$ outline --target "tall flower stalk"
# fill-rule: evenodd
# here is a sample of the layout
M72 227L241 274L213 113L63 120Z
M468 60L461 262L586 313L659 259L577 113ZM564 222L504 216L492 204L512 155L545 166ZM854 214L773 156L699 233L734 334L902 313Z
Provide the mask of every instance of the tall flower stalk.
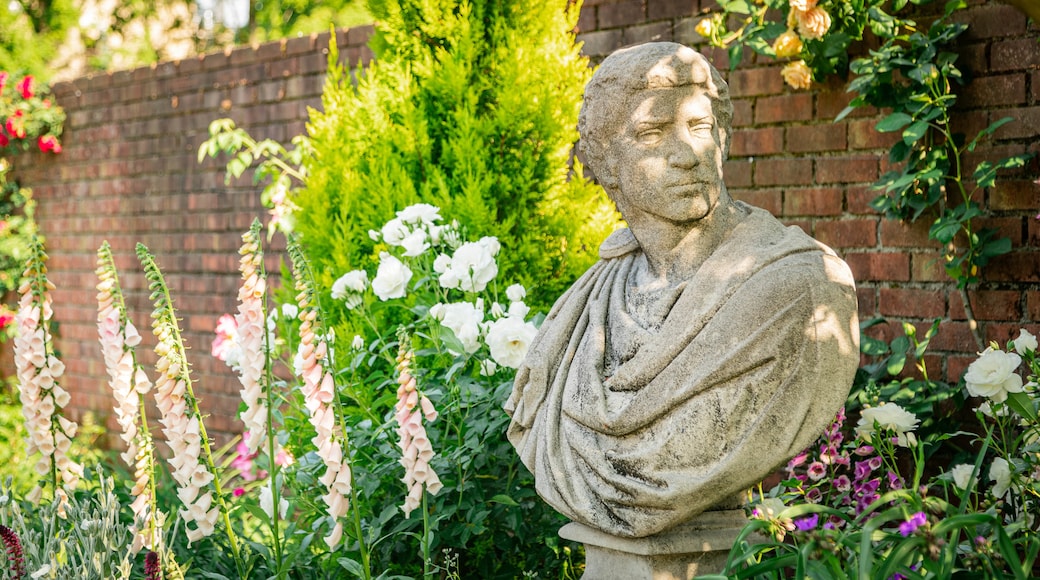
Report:
M157 506L155 476L155 451L146 413L146 394L152 389L152 384L136 358L135 347L141 342L141 336L129 318L110 247L106 240L97 251L97 270L98 331L110 386L114 396L116 418L122 430L120 436L126 444L126 450L121 454L122 460L134 471L134 484L131 491L135 535L131 549L135 554L142 549L161 550L158 544L161 536L157 519L162 517Z
M270 514L276 569L281 570L282 558L279 520L283 517L281 493L278 484L277 442L274 421L274 405L271 390L273 382L271 363L271 336L266 325L268 306L266 287L267 277L264 265L264 255L260 233L261 225L260 220L254 220L250 229L242 236L243 244L240 250L240 270L243 281L238 294L239 304L235 320L237 327L237 340L240 356L238 371L242 388L240 392L246 408L239 414L248 435L244 441L249 456L255 454L263 443L267 442L270 477L266 485L269 489L272 507Z
M329 342L312 271L296 239L294 235L289 239L288 252L292 261L300 326L300 344L302 390L306 407L316 434L312 441L327 470L320 480L328 492L322 497L327 506L327 512L334 522L333 530L324 539L331 549L341 544L343 530L342 520L353 505L353 522L360 548L362 567L366 578L370 577L369 556L362 532L356 492L352 485L349 444L338 391L334 379L334 367Z
M0 525L0 540L2 540L8 559L8 569L11 575L14 580L22 580L26 575L24 552L20 540L16 532L7 526Z
M154 257L145 245L138 243L135 251L144 269L155 308L152 313L152 330L157 339L155 351L159 358L157 362L156 401L161 415L160 422L172 453L169 461L174 479L179 487L177 495L186 508L178 512L186 525L186 535L190 543L212 534L218 517L222 518L239 575L244 579L247 575L219 479L214 476L216 469L209 440L193 388L184 346L169 290Z
M395 417L398 427L399 445L402 451L401 463L405 470L404 482L408 490L402 510L407 518L414 509L421 507L424 527L422 546L424 562L424 577L431 575L430 542L430 531L425 491L435 496L443 486L437 474L430 465L434 452L423 424L423 418L432 423L438 416L431 401L417 387L416 378L410 373L414 355L408 334L402 329L398 332L399 346L396 368L398 375L397 402L395 406Z
M49 483L54 491L54 497L63 503L67 500L66 490L71 490L83 475L83 468L66 456L78 426L61 415L61 409L69 403L71 395L56 382L64 373L65 365L54 355L49 328L52 314L50 290L55 288L46 275L46 254L39 239L34 237L30 245L30 255L19 292L21 296L16 321L18 333L14 343L15 364L19 382L20 398L28 436L26 453L31 456L38 451L41 456L35 465L36 473L44 478L40 483ZM37 485L27 498L37 503L42 496L42 485Z

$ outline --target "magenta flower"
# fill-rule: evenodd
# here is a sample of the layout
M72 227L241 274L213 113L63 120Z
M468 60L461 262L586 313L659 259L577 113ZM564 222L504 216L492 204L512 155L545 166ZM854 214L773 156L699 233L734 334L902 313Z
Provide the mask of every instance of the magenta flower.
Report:
M0 539L3 543L6 550L11 571L14 579L19 580L25 577L26 572L25 567L23 550L18 536L16 532L4 525L0 525Z
M145 580L160 580L162 579L159 556L155 551L150 551L146 554L145 561Z
M915 512L910 518L899 525L899 533L905 537L913 533L921 526L927 524L927 518L924 512Z
M34 79L32 75L26 75L16 86L17 90L24 99L31 99L34 95L33 87L34 83Z
M808 466L807 474L810 479L814 481L818 481L826 475L827 470L825 465L819 461L814 461Z
M833 479L833 485L836 490L840 492L845 492L851 489L851 482L847 475L843 474Z

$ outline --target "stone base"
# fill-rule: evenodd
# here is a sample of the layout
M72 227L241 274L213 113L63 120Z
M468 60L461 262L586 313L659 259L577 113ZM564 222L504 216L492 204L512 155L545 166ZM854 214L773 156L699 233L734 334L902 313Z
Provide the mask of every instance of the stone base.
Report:
M560 529L559 535L565 539L581 542L585 545L586 567L582 580L689 580L699 575L720 573L723 569L730 550L747 520L742 508L704 512L685 524L659 534L642 538L624 538L610 535L578 523L572 522Z

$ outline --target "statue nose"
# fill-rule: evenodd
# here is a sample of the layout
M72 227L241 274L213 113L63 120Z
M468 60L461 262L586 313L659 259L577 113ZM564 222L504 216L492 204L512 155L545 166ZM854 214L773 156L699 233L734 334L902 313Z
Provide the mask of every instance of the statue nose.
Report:
M672 165L683 168L691 168L697 164L698 158L694 147L692 143L685 139L676 139L669 156L669 161Z

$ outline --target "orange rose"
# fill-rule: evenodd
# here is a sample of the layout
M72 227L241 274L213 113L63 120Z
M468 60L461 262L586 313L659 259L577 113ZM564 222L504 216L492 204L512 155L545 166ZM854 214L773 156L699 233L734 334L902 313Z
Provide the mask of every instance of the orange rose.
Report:
M785 58L795 56L801 52L803 45L797 34L791 30L787 30L776 39L772 47L775 53L777 58Z
M803 60L798 60L789 63L783 67L781 74L787 84L793 88L798 89L809 89L812 83L812 73Z
M798 31L801 36L808 39L818 39L824 36L831 26L831 17L823 8L816 7L804 12L794 11Z

